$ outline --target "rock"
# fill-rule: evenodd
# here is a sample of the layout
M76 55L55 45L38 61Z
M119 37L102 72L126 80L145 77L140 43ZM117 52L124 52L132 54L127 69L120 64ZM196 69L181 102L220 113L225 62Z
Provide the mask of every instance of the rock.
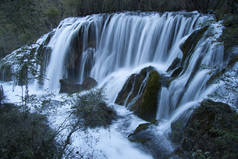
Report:
M0 68L0 80L3 81L7 82L12 80L11 66L9 65L1 65ZM3 63L3 61L0 61L0 63Z
M158 99L158 94L160 90L161 86L161 78L159 74L151 67L150 67L143 69L139 74L135 74L131 75L129 79L126 82L121 91L120 91L116 100L116 103L120 105L126 105L129 109L133 111L140 117L145 120L150 121L154 120L156 116Z
M83 91L84 90L86 89L81 85L80 84L76 84L70 80L66 79L62 79L58 82L60 82L60 92L58 93L68 93L70 94Z
M159 135L153 132L158 129L157 128L159 121L155 120L153 121L149 123L143 123L139 125L138 126L133 133L128 136L128 138L131 142L135 143L140 144L139 148L140 147L145 151L146 151L154 157L152 158L179 158L175 155L171 154L171 152L166 152L166 150L162 147L164 146L159 138L159 141L157 135Z
M141 86L143 81L146 77L147 73L147 71L149 71L153 69L152 67L147 67L149 68L145 68L138 74L132 74L128 79L124 85L122 89L119 93L115 103L119 104L120 105L126 105L126 106L130 103L132 99L136 97L139 91L140 87ZM128 96L130 94L129 98ZM126 100L127 98L127 101Z
M206 158L238 158L238 153L237 149L238 145L238 115L236 111L233 111L229 105L218 102L214 102L210 100L206 100L201 103L201 106L195 109L189 120L185 129L182 143L180 148L176 151L178 155L182 158L200 158L202 155Z
M61 79L60 82L60 93L68 93L70 94L83 91L84 90L89 90L93 88L98 84L96 80L90 77L87 77L82 84L83 85L75 83L73 83L75 82L69 79Z
M228 65L229 67L233 67L238 61L238 54L236 55L232 55L234 56L230 58Z
M144 123L142 124L141 124L137 127L133 133L128 136L128 137L131 142L135 142L139 143L144 144L150 141L151 140L152 140L151 136L146 133L146 131L149 127L152 124L148 123Z
M183 67L178 67L176 70L175 69L171 75L171 77L178 77L181 72L183 71Z
M202 28L203 29L195 30L187 39L180 47L180 49L181 49L183 53L182 64L185 64L186 66L186 61L188 61L193 52L194 49L199 41L202 37L205 32L208 28L210 26L206 26Z
M97 84L98 84L96 80L90 77L88 77L85 79L84 80L82 84L83 87L88 90L93 88L97 86Z
M173 70L179 67L180 65L181 67L181 59L179 58L175 58L171 65L169 67L166 72L168 72Z

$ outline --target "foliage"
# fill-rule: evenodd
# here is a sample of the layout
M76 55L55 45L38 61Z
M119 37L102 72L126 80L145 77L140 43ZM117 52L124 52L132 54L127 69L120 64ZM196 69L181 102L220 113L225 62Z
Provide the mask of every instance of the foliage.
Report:
M2 159L13 158L21 158L30 159L34 158L37 159L46 158L50 159L57 158L58 148L58 144L55 139L56 132L50 128L47 121L45 116L35 113L23 112L15 106L11 104L3 104L0 108L0 121L1 119L0 128L0 155Z
M105 127L109 125L115 118L116 113L115 112L112 108L107 106L106 101L105 103L106 98L104 94L102 89L97 89L85 94L77 94L75 99L74 97L73 105L72 110L73 108L73 113L79 122L80 126L85 127L95 128L96 127L103 126Z
M217 102L214 102L210 100L206 100L202 102L200 107L195 110L190 119L187 126L186 126L182 144L182 147L177 151L182 157L187 158L237 158L238 154L236 149L238 145L238 115L235 111L231 109L229 105Z
M48 19L51 23L52 24L55 26L56 26L59 20L60 13L59 8L58 10L55 6L51 6L45 11L45 15L49 18ZM52 26L51 24L51 28L52 30Z

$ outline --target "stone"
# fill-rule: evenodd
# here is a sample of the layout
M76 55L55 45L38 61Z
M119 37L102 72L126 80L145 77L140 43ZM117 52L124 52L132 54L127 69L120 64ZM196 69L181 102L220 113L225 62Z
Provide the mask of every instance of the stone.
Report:
M181 67L181 59L179 58L175 58L171 65L169 67L166 72L168 72L173 70L179 67L180 65Z
M97 84L98 84L96 80L90 77L86 77L88 78L85 78L82 84L83 87L87 90L91 89L97 86Z
M188 61L193 52L194 49L199 41L202 37L205 32L209 27L210 26L206 26L201 29L197 30L195 30L187 39L180 47L180 49L181 49L183 53L182 64L185 64L186 66L186 61Z
M84 90L86 89L82 86L83 85L77 84L68 79L62 79L58 82L60 82L60 92L58 93L68 93L70 94L83 91Z
M143 119L147 121L151 121L155 119L157 110L158 96L158 94L161 88L161 78L158 72L153 69L155 68L151 67L148 67L144 69L138 74L134 74L130 76L124 85L121 91L120 91L116 100L116 103L120 105L124 105L128 107L128 109L132 111L136 114Z

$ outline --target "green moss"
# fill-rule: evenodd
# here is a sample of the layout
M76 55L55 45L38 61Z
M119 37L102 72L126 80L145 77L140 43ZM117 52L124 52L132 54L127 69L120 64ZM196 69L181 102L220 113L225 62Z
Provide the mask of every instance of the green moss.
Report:
M158 73L154 70L153 69L150 73L145 90L143 99L142 104L140 108L139 116L144 119L150 121L154 119L156 115L157 109L158 97L158 93L161 87L161 81L160 83L161 78Z

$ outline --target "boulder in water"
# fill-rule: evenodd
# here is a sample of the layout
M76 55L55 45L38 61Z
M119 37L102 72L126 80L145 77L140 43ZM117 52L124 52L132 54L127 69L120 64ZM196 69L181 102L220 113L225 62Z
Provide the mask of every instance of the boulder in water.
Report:
M74 82L68 79L61 79L60 82L60 92L58 93L68 93L70 94L83 91L84 90L86 89L82 86L82 85L74 83Z
M175 58L172 63L167 70L167 72L171 71L179 67L180 65L181 67L181 59L179 58Z
M197 30L195 30L187 39L180 47L181 51L182 49L183 54L182 63L186 65L186 63L189 59L193 52L197 44L202 37L205 32L209 27L210 26L206 26L201 29Z
M72 80L68 79L61 79L60 82L60 93L68 93L70 94L83 91L84 90L88 90L93 88L98 84L96 80L90 77L87 77L82 84L78 84L73 82Z
M144 69L138 74L133 74L126 82L121 91L120 91L116 100L116 103L120 105L126 105L129 109L133 111L140 117L145 120L150 121L154 120L156 116L158 99L158 94L160 90L161 86L161 78L158 72L153 69L153 67L148 67Z
M85 78L82 84L83 87L87 90L91 89L97 86L97 84L98 84L96 80L90 77L86 77L88 78Z

